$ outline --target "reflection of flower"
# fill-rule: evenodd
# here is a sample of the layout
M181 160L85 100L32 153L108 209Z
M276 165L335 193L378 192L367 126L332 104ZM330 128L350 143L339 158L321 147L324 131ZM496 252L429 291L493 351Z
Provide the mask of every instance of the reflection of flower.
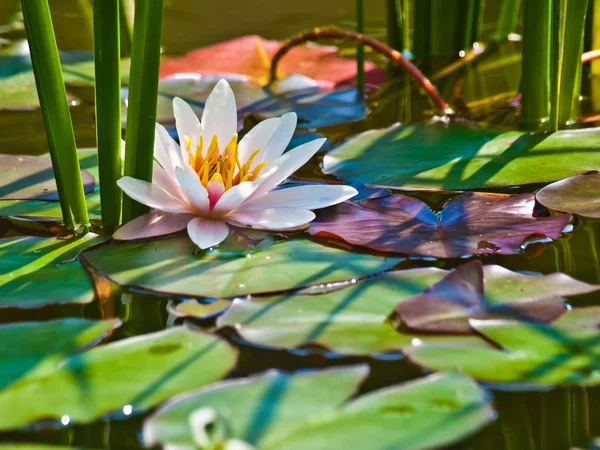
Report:
M305 225L316 217L311 210L337 204L356 195L357 191L353 187L334 185L310 185L273 190L309 160L323 145L324 139L314 140L283 154L291 139L296 126L296 115L291 113L261 122L237 143L237 113L234 95L228 83L221 79L209 97L200 122L189 105L179 98L175 98L173 104L181 147L172 139L163 127L157 124L154 153L155 159L152 184L126 176L117 182L125 193L135 200L156 210L130 222L115 233L115 238L124 240L163 235L187 228L190 237L200 248L205 249L223 242L230 232L229 225L270 230L285 230Z
M223 418L212 408L206 407L193 411L188 418L192 436L197 448L203 450L253 450L253 447L247 443L238 439L228 439L229 432L227 424ZM174 450L183 450L188 447L174 446L170 447Z

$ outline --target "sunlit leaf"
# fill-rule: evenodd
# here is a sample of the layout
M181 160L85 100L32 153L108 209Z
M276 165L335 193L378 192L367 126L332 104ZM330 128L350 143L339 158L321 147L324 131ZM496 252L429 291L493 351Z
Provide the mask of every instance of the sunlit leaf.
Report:
M144 424L144 439L146 444L193 445L188 415L200 407L211 407L223 416L229 426L229 437L239 439L256 446L257 450L276 449L318 449L339 450L352 448L422 450L446 445L474 432L495 418L489 396L467 377L456 373L430 377L378 391L347 401L353 395L366 372L364 367L357 367L294 375L277 372L271 372L248 379L227 381L181 397L160 410Z
M465 193L450 200L439 213L435 213L422 201L403 195L396 195L354 203L348 202L320 211L309 231L313 236L340 239L351 244L378 251L447 258L473 254L513 254L531 237L558 238L570 219L570 214L546 217L534 217L535 198L532 194L508 195Z
M266 240L251 251L234 253L216 251L196 252L196 248L187 235L146 242L119 243L103 246L87 253L82 257L89 264L112 280L123 286L132 286L175 296L192 297L234 297L248 294L269 293L296 289L310 284L343 280L371 275L392 267L402 259L349 253L345 251L323 246L306 240L293 240L277 242L272 245Z
M181 327L124 340L99 347L83 353L61 355L62 359L58 362L55 355L51 354L53 364L37 364L35 368L27 367L0 389L0 410L11 412L0 416L0 430L16 429L43 420L65 422L65 416L71 423L89 423L108 414L128 415L146 410L173 396L218 380L230 370L236 359L235 351L228 345L215 337ZM14 358L19 358L19 351L29 346L32 329L22 329L12 336L17 346L8 347L9 354L0 360L2 372L15 364ZM71 331L65 327L55 331L59 334L71 336Z
M553 183L543 188L536 193L536 199L545 206L551 209L573 213L587 217L600 218L600 173L596 172L592 172L572 177Z
M455 189L506 186L552 181L596 169L600 166L600 154L596 151L600 144L600 132L596 129L566 130L548 134L531 134L519 131L502 132L459 122L444 123L440 120L403 126L397 125L381 130L371 130L348 140L328 153L324 159L324 170L345 180L392 187L410 187Z
M600 333L597 329L562 327L550 325L498 320L472 320L471 325L476 331L498 347L487 348L475 347L458 343L447 345L442 342L432 343L415 341L413 346L406 351L412 361L430 370L440 371L451 370L460 370L478 380L498 384L509 383L505 388L534 387L546 387L572 384L597 385L600 381Z
M84 236L70 239L48 238L28 236L0 239L0 307L33 308L51 304L88 303L94 299L94 291L91 278L76 257L83 251L91 246L102 242L106 239L89 232Z

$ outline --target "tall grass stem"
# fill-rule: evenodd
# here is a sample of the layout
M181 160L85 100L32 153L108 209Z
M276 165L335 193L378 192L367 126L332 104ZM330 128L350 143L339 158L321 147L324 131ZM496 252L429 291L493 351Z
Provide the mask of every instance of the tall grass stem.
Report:
M358 44L356 48L357 72L357 86L360 96L364 95L365 91L365 49L363 44ZM365 30L365 21L364 0L356 0L356 8L357 30L358 34L364 34Z

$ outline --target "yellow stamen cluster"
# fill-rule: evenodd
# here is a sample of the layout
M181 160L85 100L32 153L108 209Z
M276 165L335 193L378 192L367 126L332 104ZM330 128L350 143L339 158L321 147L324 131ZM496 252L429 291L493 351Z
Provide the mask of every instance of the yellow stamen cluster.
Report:
M239 159L238 146L238 135L235 134L223 152L220 152L217 135L213 135L205 156L202 155L203 141L203 136L200 136L200 141L198 147L194 149L191 137L185 136L186 147L189 157L189 163L198 175L203 186L206 188L211 181L221 181L227 190L234 186L246 181L254 181L268 162L262 162L251 170L252 162L261 149L255 150L246 161L242 163Z

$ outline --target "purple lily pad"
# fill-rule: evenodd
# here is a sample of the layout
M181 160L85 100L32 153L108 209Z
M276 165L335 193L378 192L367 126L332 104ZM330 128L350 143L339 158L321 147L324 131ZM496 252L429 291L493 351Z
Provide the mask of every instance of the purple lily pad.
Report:
M447 258L475 254L512 254L532 238L558 238L571 217L570 213L547 217L534 217L535 197L531 194L506 195L474 193L468 192L450 200L440 212L434 212L422 201L403 195L392 195L382 198L370 199L357 203L348 202L323 210L311 225L309 233L316 237L340 239L350 244L381 252Z
M596 218L600 218L600 197L598 194L600 191L600 172L592 172L567 178L549 185L540 190L536 195L537 200L545 206L551 209L561 211L573 213L587 217Z
M556 296L549 296L542 290L537 291L537 295L523 297L516 301L489 304L485 303L483 264L479 261L472 261L457 268L439 282L431 286L420 294L399 303L390 317L392 323L398 330L407 329L413 332L449 334L472 334L473 330L469 323L469 319L484 319L502 317L517 318L521 320L549 323L564 314L567 309L563 298Z
M0 181L0 200L36 200L59 201L58 193L51 161L43 157L24 155L8 155L0 154L0 170L2 174ZM95 189L95 179L90 173L82 169L81 171L85 193L89 194Z

